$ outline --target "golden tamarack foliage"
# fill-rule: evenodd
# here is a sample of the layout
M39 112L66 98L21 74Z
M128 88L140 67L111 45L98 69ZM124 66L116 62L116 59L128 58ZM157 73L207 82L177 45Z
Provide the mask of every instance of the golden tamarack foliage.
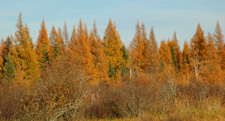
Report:
M104 37L103 40L103 45L105 54L108 60L110 60L111 64L112 64L112 68L115 70L115 74L113 74L113 77L118 78L120 75L122 66L123 56L122 49L122 45L123 45L121 40L120 39L119 33L116 30L116 26L113 24L111 18L108 23L108 25L105 31Z
M19 16L17 26L16 24L17 29L13 43L11 47L11 51L13 52L9 53L12 55L12 60L16 66L17 71L16 73L16 77L14 77L19 79L17 80L24 81L28 81L28 82L35 79L39 79L40 75L38 63L36 54L33 46L32 39L29 34L29 30L26 24L24 27L22 20L22 15L20 14Z
M196 32L191 40L190 47L186 41L184 45L182 52L178 42L177 36L175 31L171 40L166 41L162 41L158 47L153 28L152 27L148 38L145 26L142 22L141 27L138 21L136 28L136 32L128 50L124 48L115 24L110 19L102 41L97 32L97 28L95 22L94 23L93 29L89 34L85 23L84 26L81 20L77 29L77 31L74 25L70 40L69 37L66 23L64 23L63 31L59 26L58 33L53 25L49 38L44 19L42 22L37 41L37 44L33 44L32 39L30 36L28 26L23 24L21 13L18 18L17 29L18 29L15 33L15 37L11 36L1 42L1 55L0 62L1 66L0 70L3 74L4 56L8 55L16 66L15 77L16 80L26 80L25 82L29 80L40 79L40 69L41 69L52 62L59 57L71 53L71 59L75 59L79 64L80 68L85 70L83 73L88 77L91 84L96 84L100 82L108 82L110 78L114 78L114 80L119 80L122 75L123 77L125 72L127 75L129 70L130 79L134 75L140 75L148 78L155 75L159 76L163 71L169 69L175 71L176 76L182 76L186 78L180 81L188 82L193 76L197 81L199 76L201 81L210 79L209 83L217 81L209 78L215 78L210 75L221 75L223 79L224 67L224 55L225 51L224 38L218 21L217 23L214 35L209 34L207 38L205 36L200 24L198 24Z
M173 112L174 107L178 113L177 107L190 109L182 115L188 114L196 108L202 111L205 108L210 109L205 104L217 101L218 106L224 107L225 67L225 49L224 38L218 22L214 34L208 33L207 38L199 23L195 34L189 43L186 40L181 48L175 31L172 39L161 41L160 45L157 44L153 27L152 27L148 36L145 25L137 23L133 39L128 49L124 45L121 40L119 33L116 29L116 25L110 19L106 28L103 39L98 35L95 21L92 31L88 32L87 26L80 20L79 24L77 28L73 27L70 39L68 32L66 22L63 29L52 27L49 36L43 19L37 42L33 43L28 26L23 24L21 14L19 14L15 36L11 35L5 39L2 39L0 49L0 70L1 74L0 89L0 119L5 120L13 120L17 119L26 120L54 120L58 119L69 120L84 120L84 118L105 118L138 117L147 113L160 115L154 120L169 120L164 118L165 114ZM218 115L224 114L225 108L221 109L217 108ZM184 120L193 120L188 118L184 116Z
M186 77L181 80L187 84L192 77L208 83L217 83L216 81L220 80L219 82L223 81L225 51L224 38L218 21L213 36L209 33L207 39L205 36L200 24L198 24L196 32L192 39L189 47L188 42L184 42L183 50L181 50L178 41L177 36L175 31L171 41L170 39L161 41L160 45L158 47L153 28L152 27L148 39L145 25L137 23L134 37L128 49L126 49L121 40L115 24L110 19L102 41L97 32L96 22L94 22L93 30L89 33L86 25L80 20L77 30L74 25L71 36L70 40L66 23L64 23L63 31L59 26L58 33L53 25L49 38L44 19L42 22L37 41L37 44L34 44L30 36L28 26L23 24L21 13L18 18L17 29L14 38L12 35L7 38L5 42L2 37L0 59L1 68L0 69L2 75L3 73L3 67L7 59L4 60L4 56L8 56L16 67L15 76L15 80L27 82L34 80L40 80L40 71L48 64L55 61L55 59L67 54L78 63L80 69L84 69L83 74L88 77L88 79L91 84L97 84L100 82L109 82L110 78L114 78L114 80L120 80L120 77L129 74L130 78L134 75L143 76L149 78L156 75L158 76L166 70L172 70L176 77ZM216 80L214 79L214 75L220 75Z
M49 46L50 42L49 40L47 31L45 26L45 22L43 19L41 26L41 30L40 28L38 39L37 38L36 52L38 56L39 62L43 56L43 47L45 46L47 50L47 52L50 52Z

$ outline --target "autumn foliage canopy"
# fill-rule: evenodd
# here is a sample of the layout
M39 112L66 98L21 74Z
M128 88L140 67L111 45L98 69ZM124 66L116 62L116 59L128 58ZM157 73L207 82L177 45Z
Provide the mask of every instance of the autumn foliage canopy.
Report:
M190 41L185 41L183 47L180 47L178 38L175 31L173 36L167 40L157 41L155 37L153 26L148 33L144 24L137 23L134 35L129 46L125 46L122 41L119 33L116 28L116 25L110 18L102 39L98 34L97 26L95 20L91 31L88 31L86 24L81 19L76 29L74 24L70 38L67 28L66 21L63 28L52 26L51 31L47 32L44 19L41 24L39 34L37 41L33 41L27 25L23 23L21 14L19 14L15 35L11 35L6 38L2 38L0 49L0 83L1 87L17 84L21 86L21 90L27 88L26 93L20 95L20 99L15 99L18 105L22 103L24 107L22 108L25 113L32 110L43 111L46 112L38 112L48 115L52 114L49 119L56 117L59 115L55 108L59 107L65 110L71 106L74 111L82 107L72 105L72 101L77 101L76 104L81 104L88 100L83 100L86 94L92 93L93 100L97 99L98 85L105 85L106 89L115 88L119 90L134 89L137 88L126 87L127 82L131 82L136 85L141 85L140 88L144 87L149 84L162 85L172 82L183 87L182 89L187 88L195 83L202 84L209 86L220 86L225 85L225 48L224 37L218 21L214 33L205 33L200 24L197 25L196 31ZM106 105L108 103L103 101L104 94L100 94L99 101ZM6 118L12 116L0 110L0 117L2 112ZM90 86L95 88L89 92L80 89L88 89ZM40 92L31 91L33 87L38 88L36 91L40 88ZM26 117L32 117L37 116L36 114L31 114ZM159 89L153 86L151 89ZM31 106L29 101L33 101ZM12 86L11 88L20 88ZM36 103L41 100L42 103ZM131 116L138 114L137 112Z

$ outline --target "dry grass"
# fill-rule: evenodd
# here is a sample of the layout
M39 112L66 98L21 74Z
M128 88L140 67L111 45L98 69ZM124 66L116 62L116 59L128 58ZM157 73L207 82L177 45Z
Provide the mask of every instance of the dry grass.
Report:
M210 99L207 99L205 104L203 105L199 105L195 106L190 104L187 100L183 99L184 100L176 100L174 108L170 110L163 114L162 113L150 112L146 112L135 118L131 118L103 119L90 119L90 121L224 121L225 119L225 108L221 103L219 100L208 98Z

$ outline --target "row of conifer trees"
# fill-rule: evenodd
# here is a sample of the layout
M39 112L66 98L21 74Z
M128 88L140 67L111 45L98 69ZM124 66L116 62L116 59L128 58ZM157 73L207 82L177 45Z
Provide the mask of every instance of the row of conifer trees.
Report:
M224 38L218 21L214 34L208 33L207 38L199 23L196 32L192 38L191 37L190 46L186 40L184 44L183 50L181 50L177 40L176 31L171 39L161 41L160 46L158 46L153 29L152 27L148 37L144 23L140 26L137 22L136 32L130 45L126 48L120 38L119 32L116 30L116 26L110 19L107 27L105 30L103 40L98 34L95 21L92 30L88 32L87 26L80 21L77 29L73 25L72 33L69 38L66 22L62 30L60 27L58 30L53 26L49 36L43 19L36 44L34 43L30 35L28 26L23 24L21 12L18 17L17 30L14 35L11 35L5 39L2 39L0 54L0 60L1 82L4 83L17 81L18 82L28 84L32 82L41 80L43 74L42 72L57 59L69 56L72 64L76 64L83 71L83 75L87 77L90 84L97 84L101 82L118 85L122 77L123 78L142 77L148 80L152 78L160 78L164 73L168 74L177 81L177 83L188 85L192 81L202 81L211 84L213 83L220 84L224 82L225 64L225 49Z

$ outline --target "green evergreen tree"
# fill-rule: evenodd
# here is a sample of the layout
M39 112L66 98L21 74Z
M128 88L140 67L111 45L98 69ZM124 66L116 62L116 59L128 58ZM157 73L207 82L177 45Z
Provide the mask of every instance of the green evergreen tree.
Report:
M111 62L111 60L109 60L109 77L112 78L110 77L115 77L115 71Z
M16 68L14 63L11 61L9 56L4 55L4 59L3 57L4 61L2 69L3 68L2 76L3 74L3 79L7 80L9 82L13 81L12 80L15 76L15 72Z
M164 61L161 61L160 64L162 69L160 70L161 72L164 71L165 67L165 65Z
M45 43L43 46L43 51L42 56L43 54L41 62L42 64L42 68L46 66L48 63L49 65L49 61L50 59L49 54L47 50Z
M128 54L125 46L124 43L122 49L123 55L123 59L128 60Z
M54 58L57 58L60 54L59 49L56 43L54 46Z
M121 76L124 76L126 73L127 75L127 73L129 70L129 63L127 50L124 44L123 44L122 48L123 58L121 72Z
M127 74L128 70L125 65L124 60L122 63L121 76L123 76Z
M177 74L178 70L178 64L175 54L174 49L172 44L171 48L171 52L173 63Z

